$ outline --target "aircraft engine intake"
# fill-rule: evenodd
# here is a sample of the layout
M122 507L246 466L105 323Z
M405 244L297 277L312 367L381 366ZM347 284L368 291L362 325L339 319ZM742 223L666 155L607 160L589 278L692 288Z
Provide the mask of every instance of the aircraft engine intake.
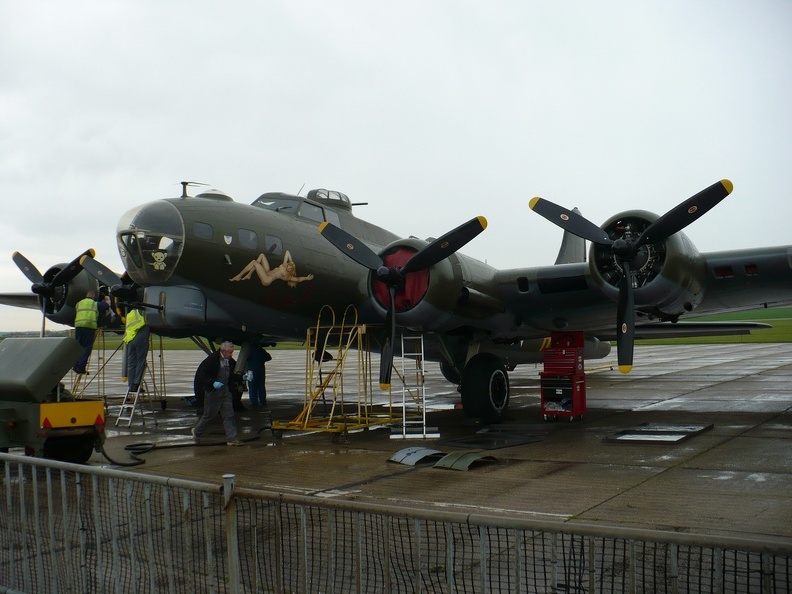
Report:
M629 266L629 281L632 285L636 310L655 315L660 318L673 319L697 306L703 297L703 287L705 282L706 268L698 251L692 243L681 231L672 236L653 243L644 243L636 249ZM618 303L621 286L625 281L625 267L609 246L593 243L590 248L590 265L595 282L604 293ZM603 229L614 242L619 240L635 241L659 216L643 211L632 211L612 217L603 225Z

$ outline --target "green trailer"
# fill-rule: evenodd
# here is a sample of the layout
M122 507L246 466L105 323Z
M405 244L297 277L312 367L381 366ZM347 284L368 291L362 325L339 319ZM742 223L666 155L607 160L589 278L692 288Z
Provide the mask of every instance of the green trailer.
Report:
M82 347L72 337L45 338L9 338L0 342L0 451L7 451L11 448L24 448L26 454L75 463L85 463L94 451L100 450L105 438L105 408L102 400L76 399L63 386L62 381L82 352Z

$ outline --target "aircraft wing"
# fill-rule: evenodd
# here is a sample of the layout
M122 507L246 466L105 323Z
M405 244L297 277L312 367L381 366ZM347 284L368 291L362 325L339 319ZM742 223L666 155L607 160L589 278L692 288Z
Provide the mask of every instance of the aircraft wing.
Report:
M38 298L35 294L28 292L23 293L8 293L0 294L0 305L6 305L23 308L41 310L41 306L39 302Z
M635 339L683 338L690 337L725 336L747 335L756 330L771 328L770 324L754 322L680 322L676 323L659 322L643 325L637 325L635 329ZM596 333L598 340L612 341L616 340L615 332L609 333Z

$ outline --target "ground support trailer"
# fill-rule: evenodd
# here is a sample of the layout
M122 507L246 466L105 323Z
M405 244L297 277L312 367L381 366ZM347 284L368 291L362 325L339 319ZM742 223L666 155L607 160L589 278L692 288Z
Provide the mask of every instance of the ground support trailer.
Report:
M80 356L82 348L73 337L57 338L9 338L0 342L0 451L6 451L10 448L23 447L27 454L84 464L95 450L100 451L105 438L105 409L102 400L76 399L63 386L62 380Z

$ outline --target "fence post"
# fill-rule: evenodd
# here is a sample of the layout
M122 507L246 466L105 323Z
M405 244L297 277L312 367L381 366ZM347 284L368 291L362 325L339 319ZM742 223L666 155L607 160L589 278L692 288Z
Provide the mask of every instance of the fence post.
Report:
M225 512L226 541L227 545L229 581L230 592L233 594L240 594L240 563L238 545L238 535L236 502L233 496L234 482L235 474L226 474L222 476L223 480L223 489Z

